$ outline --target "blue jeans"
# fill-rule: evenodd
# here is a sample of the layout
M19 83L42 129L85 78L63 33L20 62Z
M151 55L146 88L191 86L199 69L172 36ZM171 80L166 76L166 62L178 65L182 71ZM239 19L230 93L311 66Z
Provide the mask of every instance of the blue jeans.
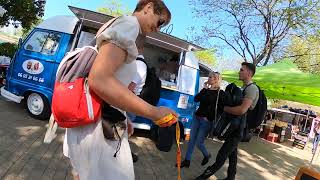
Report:
M317 146L318 146L320 139L320 134L317 135L317 133L314 138L312 151L313 151L314 154Z
M198 148L202 153L204 157L208 157L209 155L209 154L206 148L205 149L204 141L210 131L212 126L212 122L211 122L206 119L208 118L195 116L195 117L192 122L191 132L190 137L190 141L189 141L186 155L185 159L187 160L191 160L191 157L194 150L195 145L197 145Z

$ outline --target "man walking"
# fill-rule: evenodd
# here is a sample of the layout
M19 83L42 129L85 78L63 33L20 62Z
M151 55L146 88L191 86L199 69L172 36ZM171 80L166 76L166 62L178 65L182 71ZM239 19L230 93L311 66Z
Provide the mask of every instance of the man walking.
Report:
M224 164L227 158L229 158L229 165L227 173L227 177L223 180L235 180L237 161L237 151L238 145L242 138L244 125L231 133L226 139L223 145L220 149L216 157L216 162L205 170L203 174L196 178L198 180L202 180L208 178L218 171ZM239 80L243 81L244 98L243 99L241 105L233 107L224 106L224 112L234 115L241 116L245 114L249 109L252 110L256 105L259 98L259 90L257 86L251 81L255 73L255 65L251 63L243 62L239 72Z

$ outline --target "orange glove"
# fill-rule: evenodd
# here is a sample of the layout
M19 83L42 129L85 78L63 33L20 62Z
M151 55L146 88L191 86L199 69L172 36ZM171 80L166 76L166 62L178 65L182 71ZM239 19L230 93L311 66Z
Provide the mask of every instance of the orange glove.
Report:
M168 114L168 115L158 120L157 120L153 122L160 127L168 127L172 125L177 122L177 118L178 119L175 115L171 114Z

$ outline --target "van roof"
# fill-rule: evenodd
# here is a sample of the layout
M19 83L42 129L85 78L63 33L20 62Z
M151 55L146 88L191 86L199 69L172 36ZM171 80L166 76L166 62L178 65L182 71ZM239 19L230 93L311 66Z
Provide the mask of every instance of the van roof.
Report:
M75 27L78 21L78 20L76 17L72 16L55 16L50 18L49 18L40 23L36 28L47 29L51 30L65 33L69 34L73 34L74 32Z
M187 41L170 35L162 32L157 32L159 33L154 33L149 36L147 36L147 43L154 44L163 48L172 50L176 52L187 51L192 50L196 51L199 50L203 50L204 48L194 44ZM71 6L69 6L69 8L75 15L79 20L82 20L84 26L92 27L93 28L97 28L101 27L104 23L112 19L114 17L105 14L88 10L75 7Z

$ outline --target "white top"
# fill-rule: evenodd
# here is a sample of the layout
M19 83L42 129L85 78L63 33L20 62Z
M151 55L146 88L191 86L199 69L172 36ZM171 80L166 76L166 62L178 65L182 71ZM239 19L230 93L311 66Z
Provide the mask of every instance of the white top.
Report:
M136 63L137 71L132 81L133 82L137 85L136 86L134 90L134 92L136 95L140 95L140 91L141 92L143 87L145 84L147 73L147 66L143 61L137 60L134 62ZM144 59L144 57L143 55L139 55L138 58L140 58Z
M135 41L140 31L140 28L139 23L136 17L134 16L124 16L119 18L108 28L98 36L97 41L98 48L100 48L102 42L105 41L109 41L126 51L128 54L126 59L126 63L129 63L136 59L137 55L138 57L138 52Z
M130 147L128 141L127 133L125 133L121 143L121 147L116 157L113 156L117 149L118 141L111 141L104 138L101 122L101 119L97 123L75 128L67 128L63 148L64 155L70 158L71 163L74 169L79 175L81 180L102 180L106 179L115 180L133 180L135 179L132 159ZM128 55L126 59L126 63L122 65L115 75L118 80L127 88L136 71L136 65L133 63L125 64L135 60L138 53L135 44L135 39L137 38L139 31L139 24L135 16L127 16L117 20L114 24L100 35L97 40L98 40L98 49L103 41L110 41L126 51L127 51Z

